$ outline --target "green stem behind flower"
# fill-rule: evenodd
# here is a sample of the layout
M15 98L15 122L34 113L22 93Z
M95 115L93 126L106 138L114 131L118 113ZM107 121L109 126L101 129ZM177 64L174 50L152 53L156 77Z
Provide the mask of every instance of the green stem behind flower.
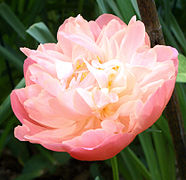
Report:
M119 174L118 169L117 158L115 155L114 157L109 160L111 160L111 164L113 173L113 180L119 180Z

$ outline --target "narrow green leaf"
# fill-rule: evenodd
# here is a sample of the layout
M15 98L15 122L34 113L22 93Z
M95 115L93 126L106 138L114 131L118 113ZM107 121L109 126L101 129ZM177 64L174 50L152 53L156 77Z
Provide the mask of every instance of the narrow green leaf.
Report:
M177 43L170 30L170 28L168 24L167 26L161 17L160 15L159 17L160 23L161 23L164 36L167 44L168 44L176 48L177 49L179 49L178 43Z
M170 23L171 23L170 26L173 33L178 41L184 52L185 54L186 52L186 40L184 35L180 27L172 13L171 12L169 13Z
M119 174L118 167L117 158L115 155L114 157L110 159L112 168L113 176L113 180L119 180Z
M39 155L37 155L33 156L27 163L26 161L22 174L15 179L16 180L25 180L25 178L29 180L33 179L42 175L43 173L44 175L45 170L49 169L51 166L46 160Z
M151 180L151 176L149 172L144 165L131 149L128 147L126 147L122 152L121 150L121 155L127 166L128 166L129 170L130 173L133 178L134 180L136 176L137 177L139 178L137 179L142 179Z
M143 180L143 178L139 172L136 168L135 164L132 164L133 159L132 162L130 158L131 157L129 157L127 152L125 150L124 148L124 150L120 152L120 154L124 163L126 167L127 168L132 180L133 180L137 179L135 178L138 177L138 180Z
M40 23L36 23L29 27L30 28L25 31L40 43L55 43L56 41L54 37L51 32L50 32L48 28L43 22L38 22Z
M112 0L106 0L106 1L115 14L120 18L123 19L123 18L120 11L117 6L115 2Z
M29 149L27 145L29 144L25 142L26 143L23 143L17 139L15 138L13 133L10 133L7 138L7 145L6 145L11 152L11 153L19 162L23 167L26 161L27 162L29 158Z
M26 30L24 26L21 22L16 16L13 11L9 8L9 6L4 3L1 3L0 6L0 14L5 21L16 31L21 38L25 40L25 30Z
M8 116L9 118L10 112L11 114L10 108L11 110L10 100L10 96L8 96L1 105L0 108L0 124L5 120L6 120ZM25 82L24 77L18 84L15 88L15 89L22 88L25 84Z
M53 152L53 156L57 163L61 165L64 165L68 163L70 159L71 158L69 154L64 152Z
M179 61L178 69L178 73L177 77L176 82L179 82L186 83L186 57L181 54L180 53L178 57Z
M97 163L92 163L89 170L93 178L100 177L101 177L100 170L99 172L99 167Z
M23 67L23 63L24 61L22 59L21 60L19 56L17 56L10 51L8 50L4 47L0 45L0 52L1 56L2 56L11 63L14 64L17 69L22 72Z
M151 179L151 176L149 172L144 165L132 150L128 147L123 150L130 159L130 160L134 165L137 170L143 175L146 180Z
M156 158L156 154L154 150L151 136L149 133L142 133L138 135L140 142L142 146L149 169L149 170L151 174L152 180L161 180L161 179L158 163Z
M135 15L135 12L133 8L133 5L132 5L130 0L124 0L126 1L120 0L116 0L118 7L119 8L124 20L124 22L128 24L128 23L133 16Z
M134 8L138 18L141 19L141 16L139 10L138 5L136 0L130 0L133 6L133 8Z
M162 180L167 180L167 179L171 180L175 180L175 165L174 150L170 145L171 142L167 142L167 140L164 136L164 135L163 131L166 129L161 129L162 131L162 133L152 133L154 142L155 148L156 151L159 164L160 172L161 172L161 176ZM158 130L157 126L153 124L152 129L157 130ZM159 120L163 120L165 119L161 119ZM167 163L168 162L170 163Z
M98 175L95 179L96 180L101 180Z
M183 119L184 129L186 132L186 83L176 83L176 91L178 96L178 100L180 107L180 108L182 115Z
M10 122L6 124L5 128L4 128L2 133L0 137L0 156L4 148L6 141L7 137L15 122L15 118L13 117L8 121Z
M132 178L131 174L126 166L126 165L123 160L120 153L119 153L117 157L118 157L118 167L120 175L124 178L122 179L132 179Z
M37 149L39 150L41 155L43 155L43 157L45 157L51 164L56 165L57 164L57 160L52 156L51 152L44 148L39 145L36 145Z
M106 13L108 13L107 9L103 0L96 0L99 8L103 14Z

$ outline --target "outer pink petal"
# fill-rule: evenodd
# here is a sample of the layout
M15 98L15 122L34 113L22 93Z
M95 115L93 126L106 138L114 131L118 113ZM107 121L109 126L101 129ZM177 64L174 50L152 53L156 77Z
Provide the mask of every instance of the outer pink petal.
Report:
M66 41L68 40L69 42L64 42L64 45L62 46L66 46L66 44L65 43L73 42L72 43L74 47L74 44L73 43L80 45L82 47L83 47L89 51L98 55L99 56L101 56L102 52L101 54L101 49L99 49L99 48L93 40L87 36L87 37L84 35L69 34L64 32L60 32L59 35L60 36ZM69 44L68 46L70 46Z
M38 95L39 96L33 97L24 102L24 105L26 110L31 118L38 123L39 123L45 126L53 128L65 128L69 127L74 123L78 121L85 122L83 121L87 119L87 116L81 114L75 109L74 108L72 103L70 108L70 99L72 98L73 99L74 97L72 93L70 98L68 96L68 101L64 101L63 94L58 100L57 98L50 95L47 92L43 91Z
M107 25L110 21L114 19L118 21L119 21L120 24L126 26L127 26L121 19L116 16L115 16L111 14L103 14L97 18L95 22L99 25L102 30L103 26Z
M157 61L161 62L164 61L169 60L173 60L174 64L174 65L176 68L176 73L177 75L178 63L178 51L176 49L169 46L157 45L153 48L156 51L157 55Z
M44 89L52 95L54 96L58 96L61 92L62 94L63 88L58 79L54 78L48 73L43 70L42 67L36 64L32 64L34 65L29 66L29 68L27 72L31 73L30 74L30 77L29 77L31 81L37 84L38 84Z
M29 86L25 88L13 90L10 96L11 102L11 104L13 111L18 119L23 123L24 119L31 120L28 115L23 106L24 101L28 99L30 96L34 96L38 94L41 90L41 88L40 88L36 85L32 85L30 86Z
M90 28L94 36L94 40L96 41L101 31L101 30L98 24L94 21L89 21Z
M139 21L135 21L137 22L133 23L127 27L124 39L122 41L120 48L121 52L124 57L124 61L126 62L130 62L130 60L135 51L144 44L145 36L145 28L143 23Z
M174 78L167 81L150 97L149 98L144 105L142 102L137 105L135 113L131 115L130 119L130 130L128 131L132 131L134 133L138 134L140 133L151 126L161 115L171 96L174 88L176 78Z
M84 133L80 136L68 141L64 141L63 144L69 146L68 150L67 150L70 155L75 158L81 160L92 161L101 160L105 160L111 158L117 154L132 141L135 137L135 135L131 133L119 134L110 134L100 129L96 129L98 130L90 130Z
M146 49L145 51L141 52L136 52L132 58L131 63L133 66L137 66L140 65L138 66L148 67L152 67L154 66L157 59L157 56L155 50L151 49Z

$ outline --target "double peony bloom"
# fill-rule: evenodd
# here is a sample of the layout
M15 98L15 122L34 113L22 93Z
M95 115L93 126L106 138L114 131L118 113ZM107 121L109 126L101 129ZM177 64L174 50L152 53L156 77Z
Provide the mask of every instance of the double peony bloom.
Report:
M152 125L160 116L171 96L175 84L178 62L177 58L178 54L174 48L167 46L158 45L153 48L150 47L150 42L143 23L134 17L130 21L128 26L117 17L110 14L103 14L94 21L86 21L79 14L76 18L71 17L66 20L60 27L57 34L58 43L40 44L37 50L32 50L25 48L20 49L27 57L24 64L24 75L26 83L26 88L13 90L11 94L11 102L14 113L20 121L22 125L15 128L15 137L22 141L27 141L40 144L46 148L55 151L62 151L67 152L73 157L80 160L104 160L113 157L125 147L140 133Z

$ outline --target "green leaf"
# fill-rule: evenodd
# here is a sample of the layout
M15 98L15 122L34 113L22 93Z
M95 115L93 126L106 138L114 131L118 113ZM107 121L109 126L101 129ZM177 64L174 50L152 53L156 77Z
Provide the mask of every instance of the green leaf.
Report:
M167 179L171 180L175 180L176 179L175 174L175 163L174 150L170 144L172 143L167 141L163 132L167 130L165 128L164 130L162 125L162 132L163 133L152 133L155 147L156 152L158 161L159 162L159 166L161 174L161 179L163 180L167 180ZM157 128L156 124L152 126L152 129L157 130L160 128ZM162 119L161 117L159 121L164 121L163 117ZM160 125L161 127L161 124ZM170 163L167 163L168 162Z
M11 114L10 108L11 110L10 99L10 94L4 101L1 105L0 108L0 124L5 120L6 120L8 116L9 118L10 112ZM24 87L25 83L24 77L18 84L15 88L16 89Z
M186 40L184 35L181 29L174 16L171 12L169 14L170 24L171 22L170 26L173 33L178 41L184 52L185 54L186 52Z
M8 135L13 126L15 122L15 117L12 117L9 121L9 123L7 123L5 128L4 128L2 133L0 137L0 156L5 146Z
M53 152L53 156L55 160L56 160L58 164L63 165L67 164L69 162L70 158L71 158L69 154L64 152Z
M23 61L24 63L23 59L20 59L20 57L13 53L9 50L0 45L0 52L1 56L2 56L7 60L13 64L14 64L17 69L22 72L23 66Z
M98 6L103 14L106 13L108 13L107 9L104 2L102 1L104 0L96 0L98 5Z
M112 0L106 0L106 1L110 7L116 15L117 16L122 19L123 19L123 18L120 11L117 6L115 2Z
M100 177L101 177L100 170L99 172L99 167L97 163L92 163L89 170L93 178Z
M27 145L29 144L26 142L24 143L20 141L14 137L13 133L10 133L8 137L7 146L9 150L10 150L13 156L17 159L20 164L24 166L25 162L29 159L29 150Z
M132 163L131 159L130 158L125 150L124 148L124 150L120 152L120 154L125 165L127 170L128 170L128 171L130 175L132 180L134 180L136 179L137 176L139 180L143 180L143 178L139 172L136 168L137 167L133 164Z
M161 23L164 36L167 44L171 45L177 49L179 49L178 43L177 43L170 30L170 29L169 25L166 24L161 17L160 15L159 17L160 23Z
M21 38L25 40L25 30L26 30L24 26L21 22L16 16L13 11L9 8L9 6L4 3L1 3L0 6L0 14L5 21L16 31Z
M150 134L148 133L142 133L138 135L139 139L143 149L149 170L151 174L152 180L161 180L161 179L158 163L156 158L156 154L154 150L152 139Z
M176 92L178 96L178 100L180 107L180 111L181 109L183 119L184 129L186 132L186 83L176 83Z
M39 177L44 174L45 171L50 168L51 165L43 158L39 155L36 155L34 156L26 163L25 164L22 174L15 179L16 180L25 180L25 179L29 180L33 179L37 177Z
M120 153L126 165L127 166L132 177L132 179L136 179L134 178L138 177L138 179L142 179L151 180L151 176L149 172L144 165L132 150L128 147L127 147L122 151L120 152L122 153Z
M118 156L118 166L120 175L124 178L122 179L132 179L132 178L131 174L126 166L126 165L121 156L121 153L119 153Z
M36 23L29 27L30 28L25 31L40 43L56 43L56 40L52 34L49 30L47 26L42 22L38 22L40 23Z
M136 0L130 0L133 6L133 8L134 8L137 15L140 20L141 18L141 16L139 10L138 5Z
M130 0L124 0L126 1L120 0L116 0L118 7L119 8L122 15L124 19L125 23L129 24L128 23L132 17L133 16L135 15L135 12L133 8L133 5L132 5Z
M146 180L151 179L151 176L149 172L144 165L132 150L128 147L123 150L130 159L131 163L132 161L136 169L137 170L143 175Z
M56 165L57 164L57 160L53 157L50 151L39 145L36 145L37 149L39 150L41 155L43 155L43 157L45 157L51 164Z
M186 57L181 54L179 54L178 58L179 62L178 69L178 73L177 77L176 82L179 82L186 83Z
M96 180L101 180L98 175L95 179Z

